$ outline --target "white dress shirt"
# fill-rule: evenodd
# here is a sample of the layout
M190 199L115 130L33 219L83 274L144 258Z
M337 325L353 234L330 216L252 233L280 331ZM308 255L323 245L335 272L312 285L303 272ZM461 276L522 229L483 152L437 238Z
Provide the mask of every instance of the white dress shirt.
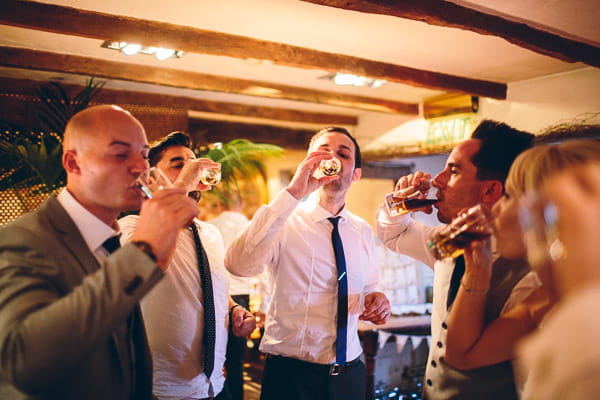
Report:
M333 216L318 204L315 192L301 203L286 190L282 190L269 205L262 206L255 214L249 226L228 248L225 264L228 270L237 275L250 276L260 273L266 266L271 282L271 301L267 314L265 332L259 349L264 352L321 364L332 364L335 360L336 323L337 307L337 269L331 240L332 224L326 219ZM353 360L363 352L358 337L357 324L362 308L352 306L364 304L364 296L374 290L378 280L378 265L373 231L365 221L347 211L345 207L340 213L339 228L345 254L348 283L349 304L346 360Z
M529 373L522 399L527 400L543 399L548 400L584 400L597 399L600 392L600 348L597 341L600 336L600 319L594 310L596 305L600 303L600 286L596 284L586 288L566 299L554 307L546 317L541 327L533 334L526 338L519 344L517 353L521 361L519 365L523 367L522 373Z
M205 398L217 394L222 390L224 379L222 371L225 358L228 330L228 274L223 265L224 249L221 234L214 226L195 220L201 240L209 261L213 288L215 311L216 333L214 370L209 381L203 372L203 353L202 342L204 327L202 293L195 243L190 228L180 232L175 252L163 280L141 300L141 307L153 360L153 393L161 400L172 400L186 398ZM131 215L118 220L123 233L121 243L129 240L134 232L139 217Z
M63 188L57 196L58 201L73 221L79 230L81 235L91 251L100 264L110 254L103 246L104 241L118 233L111 227L107 225L84 207L74 198L66 188Z

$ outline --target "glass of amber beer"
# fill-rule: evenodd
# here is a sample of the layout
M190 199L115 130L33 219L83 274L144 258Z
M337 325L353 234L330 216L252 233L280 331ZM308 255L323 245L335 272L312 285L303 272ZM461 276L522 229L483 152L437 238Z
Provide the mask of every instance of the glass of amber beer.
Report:
M447 225L431 239L426 243L436 259L440 260L449 257L455 258L464 253L464 250L472 241L485 239L493 233L492 226L489 219L481 204L477 204L469 209L465 212L459 214L451 223Z

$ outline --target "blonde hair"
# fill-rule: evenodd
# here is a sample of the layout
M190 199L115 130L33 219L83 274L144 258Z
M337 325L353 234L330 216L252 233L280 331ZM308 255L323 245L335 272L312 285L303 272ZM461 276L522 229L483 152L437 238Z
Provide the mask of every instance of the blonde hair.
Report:
M558 144L538 145L522 153L517 157L512 165L507 178L506 186L511 191L514 196L521 197L525 192L540 189L544 182L553 175L566 169L567 168L591 162L600 162L600 140L590 139L581 140L571 139Z

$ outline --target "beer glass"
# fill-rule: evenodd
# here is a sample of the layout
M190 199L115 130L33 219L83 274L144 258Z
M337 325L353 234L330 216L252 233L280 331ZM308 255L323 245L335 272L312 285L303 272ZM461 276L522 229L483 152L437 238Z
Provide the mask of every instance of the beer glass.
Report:
M477 204L469 209L465 212L458 215L451 223L447 225L431 239L428 241L427 245L432 252L435 258L439 260L449 257L455 258L463 254L465 249L472 241L485 239L490 236L493 232L490 222L483 209L481 204Z
M394 192L385 195L385 203L388 211L391 216L401 215L409 212L415 209L429 205L434 205L437 201L437 199L432 199L424 198L426 193L416 189L415 187L409 187L407 188L398 190Z
M146 198L151 199L154 193L159 190L163 188L171 187L173 185L165 174L164 174L160 168L156 167L151 167L145 171L136 179L136 183Z
M203 164L202 159L189 159L183 167L181 171L173 185L184 189L188 192L194 191L199 183L211 186L220 182L221 178L221 171L220 166L217 168L206 168Z

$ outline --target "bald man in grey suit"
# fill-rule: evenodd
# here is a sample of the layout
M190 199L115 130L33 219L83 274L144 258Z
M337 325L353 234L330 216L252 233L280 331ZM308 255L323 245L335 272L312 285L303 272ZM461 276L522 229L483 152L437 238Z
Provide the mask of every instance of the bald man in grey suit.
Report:
M38 209L23 216L0 230L0 397L15 399L151 399L151 362L138 302L162 277L179 232L197 213L196 204L180 189L164 189L142 204L142 196L134 181L147 167L148 144L143 126L126 111L116 106L96 106L80 112L68 123L65 133L62 162L67 174L67 185L58 196L52 196ZM109 245L120 232L116 219L121 211L140 208L140 221L131 243L116 249Z

